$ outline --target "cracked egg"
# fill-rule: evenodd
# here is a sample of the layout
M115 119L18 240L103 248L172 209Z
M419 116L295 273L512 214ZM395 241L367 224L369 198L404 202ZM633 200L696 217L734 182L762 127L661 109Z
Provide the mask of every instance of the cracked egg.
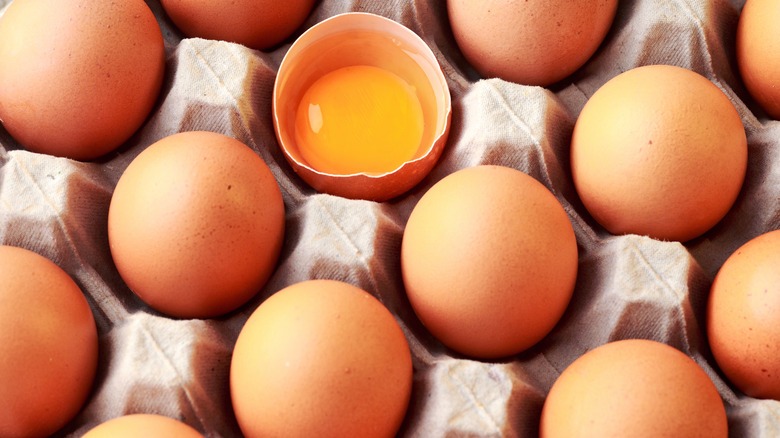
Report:
M451 120L451 99L447 83L434 54L422 39L411 30L392 20L369 13L346 13L329 18L310 28L295 41L282 61L274 87L273 104L274 126L279 144L288 162L303 180L318 191L347 198L381 201L393 198L409 190L427 175L439 158L446 142Z

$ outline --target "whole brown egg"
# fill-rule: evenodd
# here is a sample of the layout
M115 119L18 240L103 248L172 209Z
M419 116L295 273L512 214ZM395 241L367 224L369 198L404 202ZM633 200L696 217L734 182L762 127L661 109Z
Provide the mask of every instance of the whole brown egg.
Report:
M707 336L714 358L726 377L740 390L750 397L780 400L780 272L777 268L780 261L780 230L775 230L755 237L738 248L721 267L713 283L708 301L707 318Z
M565 311L573 294L578 270L578 251L576 237L568 215L553 193L533 177L513 168L491 165L481 165L456 171L434 184L415 205L404 230L401 252L402 277L408 297L415 313L428 331L446 346L464 355L482 359L494 359L520 353L543 339L556 325Z
M198 0L162 0L161 2L166 12L176 26L188 36L227 41L242 44L253 49L264 50L276 45L284 40L301 26L312 10L315 0L290 0L286 1L264 0L234 0L230 1Z
M155 414L130 414L108 420L89 430L82 438L136 438L140 437L149 438L167 438L171 437L182 438L203 438L203 435L190 426L178 420Z
M521 84L547 86L572 74L589 60L601 44L610 29L617 10L618 0L546 0L542 1L490 0L447 0L449 20L456 42L467 61L484 77L496 77Z
M163 138L148 147L132 161L122 174L113 193L108 213L108 234L111 253L119 273L132 291L153 308L168 315L186 318L209 318L232 311L256 295L272 274L283 244L285 216L282 194L272 173L260 156L239 140L217 133L196 131L179 133Z
M152 12L143 0L108 1L96 0L71 1L55 0L14 0L0 19L0 120L9 133L23 146L31 151L82 160L94 159L115 149L137 131L148 116L160 92L165 68L164 44L161 31Z
M98 336L95 321L89 305L80 288L66 272L50 260L32 251L18 247L1 245L0 253L0 436L7 438L40 437L50 436L76 416L89 395L96 374L98 355Z
M413 371L411 353L403 331L391 313L381 302L365 291L353 285L333 280L309 280L290 285L272 295L253 312L239 334L231 361L230 378L231 399L238 424L246 438L269 437L303 438L310 437L330 438L355 437L391 438L396 436L405 416L411 396Z
M728 438L728 426L725 408L718 390L706 372L690 357L673 347L657 341L638 339L628 339L607 343L587 352L572 363L562 372L551 388L543 406L540 425L539 438L629 437L640 438L670 437L689 438Z
M751 95L764 110L773 118L780 119L780 89L777 85L780 80L780 59L777 55L780 50L780 27L777 20L780 15L780 2L773 0L747 0L740 16L736 39L736 51L738 68L745 85Z
M701 235L717 224L729 211L740 193L747 169L748 150L745 130L738 112L726 94L704 76L682 67L663 65L651 65L635 68L620 74L608 81L591 96L579 115L572 135L570 164L576 190L586 208L596 221L613 234L637 234L668 241L688 241Z

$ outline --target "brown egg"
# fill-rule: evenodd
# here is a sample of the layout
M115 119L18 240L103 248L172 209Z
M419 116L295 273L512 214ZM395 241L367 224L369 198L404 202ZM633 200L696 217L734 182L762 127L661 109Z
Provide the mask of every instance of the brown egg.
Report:
M77 284L64 271L51 261L29 250L10 246L0 246L0 355L0 437L47 437L61 428L77 414L89 395L95 375L98 356L98 340L95 322L89 305Z
M685 241L698 237L719 222L731 208L742 187L747 167L747 143L745 131L738 113L728 97L714 84L699 74L680 67L653 65L633 69L614 77L593 94L582 110L575 125L571 145L571 169L576 190L589 213L612 234L639 234L662 240Z
M324 20L308 30L295 41L281 63L274 86L273 105L274 127L281 149L292 168L302 179L318 191L348 198L384 201L399 196L419 183L435 165L445 147L451 122L451 97L446 79L431 48L410 29L390 19L370 13L345 13ZM342 79L320 88L325 79L334 75Z
M130 414L107 421L93 428L84 435L83 438L177 438L203 438L203 435L190 426L180 421L160 415L148 414Z
M312 10L315 0L296 0L283 2L272 0L233 0L229 2L208 0L161 0L163 7L176 26L189 36L239 43L254 49L265 50L283 41L301 26Z
M618 0L563 0L541 1L490 0L484 1L461 0L447 0L449 20L456 42L468 62L485 78L496 77L521 84L546 86L566 78L586 63L596 51L606 36L613 22L618 4Z
M129 138L144 122L156 101L162 84L165 59L163 38L155 17L143 0L109 1L14 0L0 20L0 120L11 135L28 150L82 160L94 159L113 150Z
M655 437L726 438L728 433L726 412L718 391L708 375L689 357L675 348L655 341L643 340L624 340L605 344L586 353L565 369L551 388L543 406L539 438L616 437L649 438Z
M121 176L111 200L108 219L108 235L113 259L120 274L132 291L152 307L168 315L185 318L206 318L224 314L242 305L258 292L272 273L282 246L284 231L284 205L280 190L269 168L255 152L239 141L221 134L206 132L185 132L166 137L150 146L134 159Z
M293 438L298 437L394 437L403 421L411 394L412 382L411 354L403 332L391 313L374 297L355 286L331 280L311 280L292 285L272 295L255 310L242 329L236 343L231 363L230 384L234 410L241 429L247 438L274 436Z
M514 169L497 166L479 166L458 171L442 179L429 189L414 208L404 230L401 254L403 280L413 309L426 328L445 345L461 353L478 358L498 358L518 353L534 345L550 332L565 311L572 295L577 275L578 253L574 231L566 213L553 194L534 178Z
M737 64L744 83L751 95L770 116L776 119L780 119L780 89L777 85L780 80L780 60L776 54L780 52L780 28L776 19L780 14L780 2L772 0L747 0L744 5L737 29L736 44Z
M773 231L754 238L742 246L728 258L719 271L712 286L707 309L707 330L709 343L715 360L728 379L746 394L752 397L780 400L780 271L777 266L780 261L780 231Z

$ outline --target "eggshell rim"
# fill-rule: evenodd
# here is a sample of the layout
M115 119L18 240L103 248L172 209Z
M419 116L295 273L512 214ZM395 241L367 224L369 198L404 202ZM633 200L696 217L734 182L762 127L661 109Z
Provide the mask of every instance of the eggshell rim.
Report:
M291 46L282 60L274 83L272 103L273 123L278 143L286 159L296 173L306 182L318 191L348 198L381 201L393 198L409 190L421 181L430 171L438 160L446 143L451 124L452 110L451 93L442 69L432 50L419 35L407 27L391 19L373 13L357 12L349 12L332 16L316 24L304 32ZM361 23L366 20L377 20L387 26L395 26L400 34L404 34L408 43L413 44L430 64L431 69L441 85L444 115L439 127L431 144L421 156L405 162L394 170L378 174L360 173L340 175L320 171L297 159L290 153L280 133L280 117L277 110L277 101L280 97L280 79L286 76L288 66L299 52L309 46L310 42L325 27L329 29L338 21L351 20L352 26L348 29L374 29L365 25L354 26L354 23Z

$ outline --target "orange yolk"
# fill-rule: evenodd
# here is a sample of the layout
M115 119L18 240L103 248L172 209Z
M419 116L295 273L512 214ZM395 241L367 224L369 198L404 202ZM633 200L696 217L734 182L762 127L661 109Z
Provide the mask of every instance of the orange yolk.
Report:
M359 173L382 173L391 172L413 158L419 147L423 134L423 110L414 88L397 75L382 69L370 66L351 66L338 69L321 77L305 92L296 114L295 134L300 153L309 166L321 172L343 175Z

